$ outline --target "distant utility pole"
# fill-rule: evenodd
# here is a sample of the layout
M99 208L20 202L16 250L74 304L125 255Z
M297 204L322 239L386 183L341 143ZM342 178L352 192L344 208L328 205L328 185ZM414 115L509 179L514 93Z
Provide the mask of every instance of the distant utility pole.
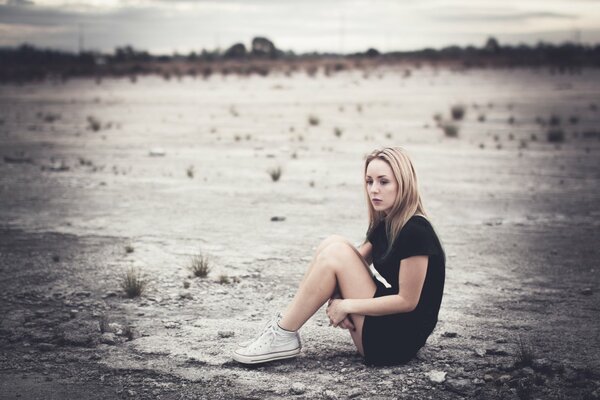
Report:
M82 54L84 50L84 27L82 23L79 23L78 28L78 46L79 54Z

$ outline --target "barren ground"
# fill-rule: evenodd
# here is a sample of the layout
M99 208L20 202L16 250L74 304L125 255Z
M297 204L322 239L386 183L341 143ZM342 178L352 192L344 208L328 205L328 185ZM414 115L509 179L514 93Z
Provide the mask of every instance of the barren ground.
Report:
M311 78L303 75L242 78L233 76L165 81L154 77L126 80L88 80L0 87L0 225L0 399L147 398L435 398L600 398L599 282L600 164L600 72L586 69L581 75L554 75L545 70L416 70L407 78L402 70L383 69ZM322 310L301 329L305 349L299 358L247 369L231 361L229 354L237 343L250 337L290 298L320 240L334 232L360 243L366 230L366 206L361 187L362 157L371 149L386 145L401 145L410 150L419 173L425 204L447 252L447 278L439 325L417 357L405 366L368 368L356 354L347 331L330 328ZM467 108L456 138L445 137L432 118L437 111L449 120L450 106L458 102ZM119 286L123 275L133 266L150 282L143 296L129 300ZM190 276L190 257L201 253L210 256L211 273L204 279ZM281 165L282 179L273 183L266 170ZM564 132L564 141L548 142L548 130ZM164 151L163 156L150 156L152 149ZM561 119L551 128L551 114Z

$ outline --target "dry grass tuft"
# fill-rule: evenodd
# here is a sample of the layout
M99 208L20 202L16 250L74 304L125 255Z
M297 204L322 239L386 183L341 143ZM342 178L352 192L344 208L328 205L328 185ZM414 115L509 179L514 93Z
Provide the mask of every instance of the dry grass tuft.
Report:
M147 281L143 277L140 271L134 268L130 268L121 278L121 287L125 292L128 298L133 298L141 296L145 290L147 286Z
M193 256L192 256L189 267L194 276L198 277L203 278L207 277L210 270L209 262L208 257L202 254L198 254Z
M334 130L334 135L339 138L340 137L341 137L343 132L341 128L337 127L335 127Z
M229 277L225 274L221 274L220 276L219 274L218 282L221 284L230 284L231 281L230 281Z
M517 351L515 361L515 365L521 367L531 366L535 357L535 352L532 344L528 341L524 339L519 335L517 337Z

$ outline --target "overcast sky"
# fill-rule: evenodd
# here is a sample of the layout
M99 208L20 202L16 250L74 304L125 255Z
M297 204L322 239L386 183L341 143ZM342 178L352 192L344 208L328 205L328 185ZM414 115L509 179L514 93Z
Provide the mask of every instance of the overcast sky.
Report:
M363 51L372 46L382 51L421 49L425 47L438 48L452 44L481 46L490 35L496 37L501 44L536 43L540 40L555 43L574 41L585 43L600 43L600 0L303 0L297 1L275 0L0 0L0 46L14 46L25 42L40 46L76 51L79 45L78 32L82 32L84 48L107 51L127 44L156 53L186 53L193 50L225 48L239 41L249 46L253 36L265 36L272 40L278 48L298 52L317 51L348 52Z

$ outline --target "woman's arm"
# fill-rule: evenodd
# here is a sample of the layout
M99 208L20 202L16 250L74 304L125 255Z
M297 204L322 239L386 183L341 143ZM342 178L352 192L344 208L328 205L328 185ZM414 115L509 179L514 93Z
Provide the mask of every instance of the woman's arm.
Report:
M400 290L398 294L366 299L341 299L332 301L330 305L329 315L335 325L345 318L345 314L354 314L378 316L399 313L404 313L413 311L416 307L419 301L427 270L428 264L428 256L414 256L402 260L400 264L399 285Z
M367 265L370 265L372 262L372 245L367 239L363 244L362 243L358 249L357 249L360 254L366 262Z

